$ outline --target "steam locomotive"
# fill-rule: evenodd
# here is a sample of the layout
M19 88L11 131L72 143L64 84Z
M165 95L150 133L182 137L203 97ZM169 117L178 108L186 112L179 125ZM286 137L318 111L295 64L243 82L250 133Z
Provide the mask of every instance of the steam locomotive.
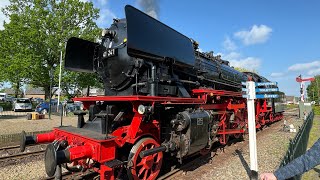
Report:
M128 178L133 179L156 179L160 171L164 156L173 158L180 162L187 157L196 153L208 153L215 142L226 144L230 137L239 138L247 131L247 122L246 99L242 98L241 83L250 79L257 82L268 82L268 80L254 73L241 73L230 66L228 61L222 60L220 56L214 56L212 52L208 53L199 52L197 42L183 35L131 6L127 5L125 9L126 19L114 19L113 24L102 32L101 43L96 43L73 37L68 40L65 58L65 68L73 71L97 73L103 82L105 90L105 96L75 98L74 100L81 101L89 113L89 119L85 121L84 116L87 112L83 111L74 112L78 117L77 127L65 126L55 127L52 132L31 136L27 136L22 132L21 151L28 145L49 142L45 154L45 167L47 175L61 177L61 166L72 172L82 171L92 169L99 173L100 179ZM280 120L282 116L282 110L276 111L275 103L268 99L256 100L256 127L258 128L269 122Z

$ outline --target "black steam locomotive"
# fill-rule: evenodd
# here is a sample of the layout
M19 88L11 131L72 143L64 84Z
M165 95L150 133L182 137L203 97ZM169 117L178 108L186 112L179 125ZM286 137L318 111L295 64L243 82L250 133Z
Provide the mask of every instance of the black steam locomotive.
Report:
M126 9L126 19L115 19L110 28L103 30L102 35L102 43L99 44L75 38L71 38L68 42L66 60L66 68L71 70L87 72L97 72L103 80L105 87L105 95L134 95L163 96L190 97L190 90L201 87L239 91L240 83L247 80L247 76L240 72L229 66L229 62L221 59L220 56L214 56L213 53L202 53L198 51L198 43L147 15L128 6Z
M78 127L57 127L51 133L37 135L37 137L22 137L22 151L26 145L36 143L52 142L48 147L46 153L46 170L48 175L61 174L61 165L72 162L75 166L65 165L69 171L82 171L86 169L94 169L99 173L100 179L111 179L123 177L124 168L129 179L156 179L161 168L163 155L171 157L180 161L190 155L200 152L204 153L208 152L216 141L226 145L229 137L240 138L246 131L247 123L246 99L242 98L241 87L241 82L247 81L248 77L257 82L263 82L268 80L254 73L242 73L229 66L229 62L222 59L212 53L205 53L199 52L197 42L183 35L131 6L125 6L126 19L115 19L111 27L102 31L101 43L95 43L77 38L72 38L67 42L65 61L65 67L70 70L84 72L95 72L100 76L105 88L105 96L74 98L82 102L89 111L89 119L84 121L85 112L77 112L78 118ZM282 111L276 112L273 103L269 104L268 99L256 100L257 110L256 124L257 128L266 123L282 119Z

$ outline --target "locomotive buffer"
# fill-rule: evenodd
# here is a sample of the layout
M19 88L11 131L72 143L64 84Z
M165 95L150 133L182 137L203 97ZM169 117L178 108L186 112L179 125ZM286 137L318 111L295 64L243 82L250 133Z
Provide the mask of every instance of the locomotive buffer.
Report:
M252 81L248 81L246 82L242 82L242 85L244 85L247 87L241 89L247 94L243 94L242 98L247 98L248 119L249 139L250 164L251 174L251 179L257 180L258 178L258 168L257 157L256 136L256 129L255 108L255 99L263 99L274 98L278 98L279 94L268 94L266 93L272 92L277 92L279 88L269 88L272 87L277 86L277 82L266 82L256 83ZM261 87L266 87L264 88L256 88L256 86ZM261 93L265 93L266 94L259 94Z

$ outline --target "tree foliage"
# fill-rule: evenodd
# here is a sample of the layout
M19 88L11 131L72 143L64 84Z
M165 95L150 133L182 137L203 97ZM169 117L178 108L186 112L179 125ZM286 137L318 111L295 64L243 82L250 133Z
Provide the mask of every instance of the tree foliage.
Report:
M235 70L242 72L248 72L259 73L255 70L251 70L241 67L234 67Z
M4 30L0 32L1 39L1 45L0 49L2 53L0 56L1 63L0 70L7 70L4 76L7 81L14 83L18 86L24 83L29 83L37 87L43 87L46 93L47 98L49 94L50 78L49 73L51 69L54 72L53 85L57 86L59 66L60 51L64 52L66 41L71 37L78 37L89 40L95 41L100 30L94 21L98 18L99 10L93 7L92 2L84 2L77 0L10 0L10 5L3 9L3 13L10 18L10 23L4 23ZM65 87L72 86L72 83L80 83L74 81L82 74L69 72L64 71L62 80ZM96 83L96 79L93 75L91 81L86 81L88 86Z
M319 102L320 98L319 100L320 92L320 75L316 75L318 76L315 76L315 81L313 81L308 85L307 90L308 99L311 101Z

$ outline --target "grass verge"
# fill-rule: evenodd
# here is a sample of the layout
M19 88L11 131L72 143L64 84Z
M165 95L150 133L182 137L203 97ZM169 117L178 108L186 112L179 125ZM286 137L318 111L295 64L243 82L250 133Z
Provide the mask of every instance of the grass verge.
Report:
M308 143L308 149L312 147L311 146L320 138L319 130L320 132L320 115L319 117L320 111L320 106L315 106L314 108L315 114L318 114L314 117L313 124L313 125L310 132ZM316 179L320 179L319 175L320 165L318 165L313 169L307 172L302 176L302 180L309 180ZM316 158L320 158L320 157L318 157Z

